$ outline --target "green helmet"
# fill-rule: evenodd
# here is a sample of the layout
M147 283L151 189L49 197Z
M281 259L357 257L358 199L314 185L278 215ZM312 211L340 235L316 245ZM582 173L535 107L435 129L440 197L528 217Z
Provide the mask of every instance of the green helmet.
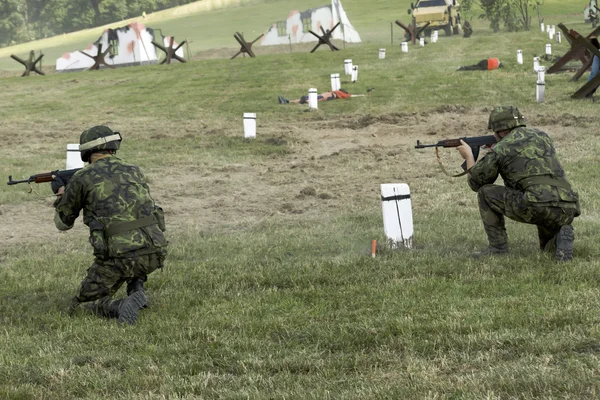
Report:
M88 162L92 154L96 152L108 150L117 150L119 149L122 138L119 132L114 132L106 126L95 126L83 132L80 137L80 145L79 149L82 161Z
M521 126L526 126L524 117L516 106L500 106L491 111L489 118L488 128L496 132L508 130Z

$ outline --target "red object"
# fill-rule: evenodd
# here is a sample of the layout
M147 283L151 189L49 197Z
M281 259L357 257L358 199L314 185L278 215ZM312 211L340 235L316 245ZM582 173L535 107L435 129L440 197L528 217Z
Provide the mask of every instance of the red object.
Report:
M492 70L498 68L500 63L498 58L489 58L488 61L488 70Z

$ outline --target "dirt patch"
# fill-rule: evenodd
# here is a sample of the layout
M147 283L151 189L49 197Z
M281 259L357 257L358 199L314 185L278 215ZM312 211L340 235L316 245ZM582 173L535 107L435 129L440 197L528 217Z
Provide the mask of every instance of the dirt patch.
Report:
M291 153L273 157L267 156L239 164L224 163L182 170L165 164L158 173L148 172L153 197L165 208L169 235L174 236L183 231L227 231L249 227L275 216L286 218L329 215L356 207L362 209L367 202L378 203L380 183L401 181L411 183L415 193L430 191L441 179L433 150L414 150L417 139L427 144L446 138L487 135L488 110L452 105L420 113L400 113L354 117L324 117L322 121L306 121L292 126L280 123L260 128L269 144L290 147ZM0 246L19 246L25 243L65 240L65 237L87 236L87 229L79 220L74 231L58 235L53 223L52 198L43 198L33 202L0 205L0 212L3 222L0 226ZM84 128L77 124L67 127L32 121L30 126L19 126L20 131L34 134L12 135L15 127L7 126L0 127L0 140L25 150L44 153L41 137L67 142L72 133ZM600 120L596 117L538 115L531 119L530 126L542 126L559 144L577 135L594 135ZM136 123L121 129L133 137L143 137L159 140L172 135L165 121L164 127ZM220 134L230 136L238 135L234 128L201 126L200 121L190 121L190 130L196 124L204 135ZM443 150L449 166L461 164L455 151ZM435 203L415 203L415 207L436 207ZM290 132L289 140L280 136L281 131ZM65 137L56 137L58 131Z

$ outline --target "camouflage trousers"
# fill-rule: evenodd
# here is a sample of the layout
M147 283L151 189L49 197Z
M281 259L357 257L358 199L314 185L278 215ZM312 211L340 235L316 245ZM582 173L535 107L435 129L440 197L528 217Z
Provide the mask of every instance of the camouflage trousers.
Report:
M502 247L508 245L508 238L505 227L505 216L516 221L536 225L541 250L557 234L561 226L571 224L573 220L580 213L574 203L565 208L540 205L529 203L525 200L522 192L497 185L485 185L479 189L478 195L480 215L491 247Z
M96 301L96 312L107 317L111 316L111 307L112 303L120 301L111 299L124 283L136 278L146 281L146 277L157 269L163 267L164 259L164 254L150 254L132 258L116 259L96 259L92 265L87 271L87 275L81 283L79 294L75 297L80 303L85 302Z

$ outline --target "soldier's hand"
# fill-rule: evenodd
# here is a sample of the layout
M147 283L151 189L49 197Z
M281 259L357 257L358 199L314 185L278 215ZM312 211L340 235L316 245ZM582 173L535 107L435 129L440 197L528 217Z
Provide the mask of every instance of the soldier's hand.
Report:
M464 160L468 160L469 158L474 159L471 147L467 144L461 139L460 141L461 145L457 147L457 149Z
M54 193L58 196L62 196L63 193L65 188L65 184L64 180L59 177L53 175L53 180L51 183L51 187Z

